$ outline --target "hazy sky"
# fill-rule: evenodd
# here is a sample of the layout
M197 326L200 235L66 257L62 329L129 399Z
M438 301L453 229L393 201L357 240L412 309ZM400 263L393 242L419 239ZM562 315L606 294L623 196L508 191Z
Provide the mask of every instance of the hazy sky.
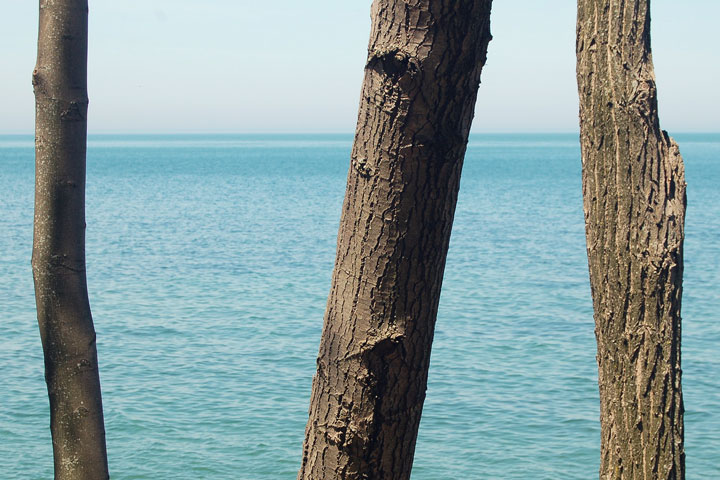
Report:
M354 132L370 23L370 0L277 0L270 2L239 0L90 0L89 123L90 132L144 133L195 132ZM574 68L575 2L571 0L495 0L492 15L493 36L480 88L473 132L569 132L577 130L577 98ZM720 60L718 34L720 0L653 0L652 13L653 54L658 82L661 124L671 132L720 131ZM30 79L35 60L38 2L29 0L0 0L0 59L2 63L0 133L29 133L33 132L34 104Z

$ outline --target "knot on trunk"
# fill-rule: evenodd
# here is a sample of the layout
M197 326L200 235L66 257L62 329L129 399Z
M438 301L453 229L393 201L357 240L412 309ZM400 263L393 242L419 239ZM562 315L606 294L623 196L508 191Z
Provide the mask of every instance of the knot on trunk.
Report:
M72 122L81 121L85 120L86 116L85 112L87 107L87 102L72 101L68 103L67 107L62 110L60 114L61 121L66 122Z
M417 60L407 53L398 48L390 48L388 49L381 49L371 52L366 63L366 68L386 75L391 81L396 82L406 75L413 77L419 72L420 68Z
M353 169L357 171L360 177L365 178L369 178L375 174L375 170L372 165L368 164L368 159L364 157L353 157L351 161L351 165Z

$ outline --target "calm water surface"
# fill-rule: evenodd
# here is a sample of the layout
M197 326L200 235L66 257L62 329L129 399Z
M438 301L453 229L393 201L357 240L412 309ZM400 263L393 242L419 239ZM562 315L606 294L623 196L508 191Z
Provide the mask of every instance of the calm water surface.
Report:
M88 282L97 331L111 473L113 479L294 479L299 463L311 383L334 256L334 249L352 136L94 136L89 139L87 209ZM599 418L592 311L585 253L578 140L576 135L473 135L468 150L441 301L427 397L417 447L413 480L460 479L585 479L598 478ZM0 479L52 479L52 460L41 348L36 325L30 263L32 232L33 150L31 137L0 137L0 321ZM720 289L720 135L676 135L686 162L688 190L683 352L688 480L720 478Z

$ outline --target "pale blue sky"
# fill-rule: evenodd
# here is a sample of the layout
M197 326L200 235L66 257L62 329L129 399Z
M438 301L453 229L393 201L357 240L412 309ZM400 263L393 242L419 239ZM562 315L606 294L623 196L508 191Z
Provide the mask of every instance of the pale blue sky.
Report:
M270 2L238 0L90 0L89 131L98 133L249 132L354 132L369 30L370 0L277 0ZM494 0L491 41L473 127L473 132L568 132L577 131L577 97L574 72L575 2L571 0ZM671 132L720 131L720 93L720 60L717 22L720 17L720 0L653 0L653 52L658 82L661 124ZM35 59L38 1L27 0L0 0L0 47L2 99L0 133L32 133L34 110L30 78Z

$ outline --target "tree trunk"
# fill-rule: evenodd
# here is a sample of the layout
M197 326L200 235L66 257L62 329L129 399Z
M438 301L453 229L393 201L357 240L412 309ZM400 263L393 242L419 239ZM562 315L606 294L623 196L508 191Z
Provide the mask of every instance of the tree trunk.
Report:
M481 73L489 40L490 0L421 0L415 1L375 0L372 9L373 21L358 120L339 231L336 260L314 380L302 462L298 479L408 479L410 474L426 386L432 338L462 166Z
M87 19L88 5L86 0L41 0L37 64L32 76L36 100L36 182L33 250L32 261L38 318L45 359L45 373L50 403L51 425L56 480L109 479L107 464L104 427L94 328L88 300L85 269L85 178L87 91Z
M597 336L601 417L601 479L684 479L683 415L680 348L684 221L686 200L683 162L676 144L659 126L655 83L650 47L649 0L579 0L577 31L577 75L579 91L584 203L588 257Z

